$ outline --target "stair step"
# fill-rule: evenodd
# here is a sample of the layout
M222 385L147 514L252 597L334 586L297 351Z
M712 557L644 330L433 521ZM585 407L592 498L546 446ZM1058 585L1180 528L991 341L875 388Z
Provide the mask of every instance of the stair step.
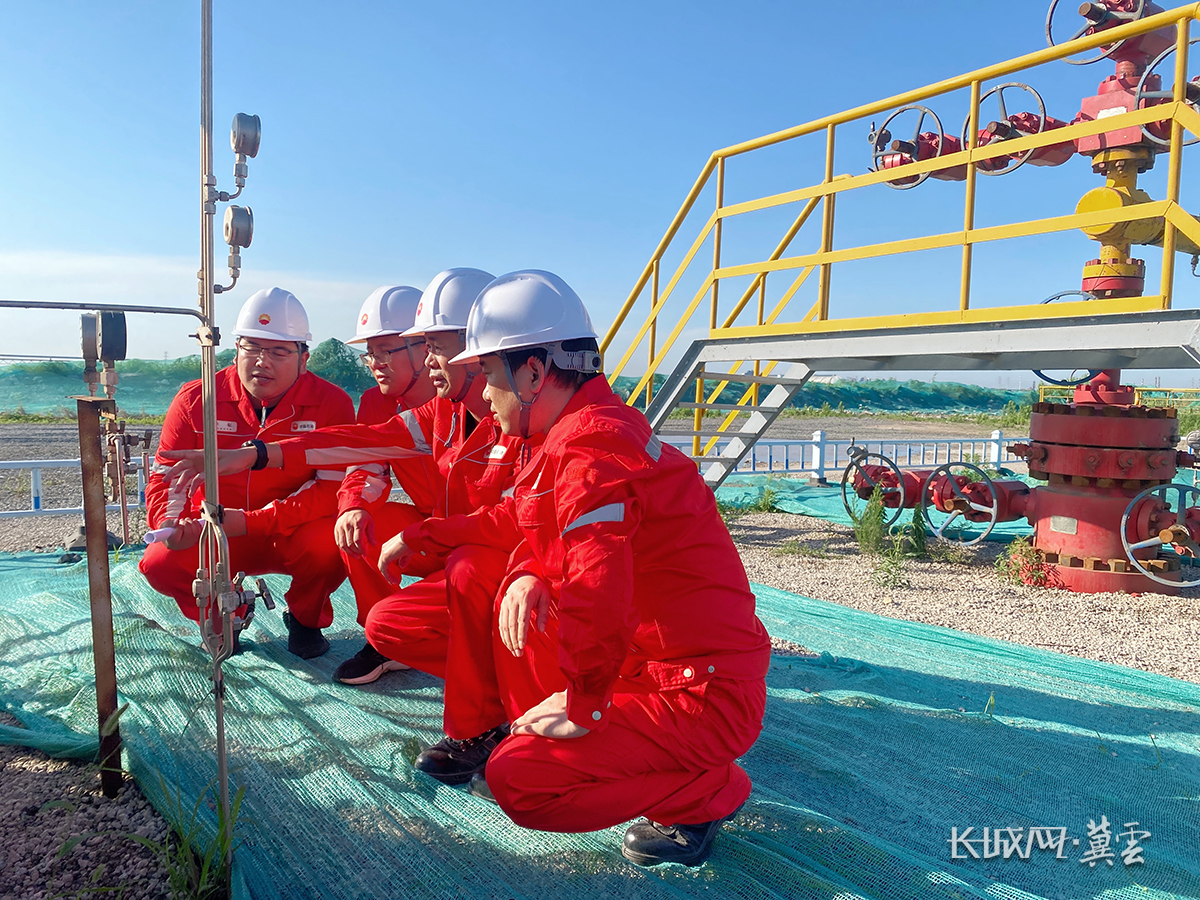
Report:
M725 403L705 403L681 402L676 404L676 408L732 411L736 410L739 411L752 412L767 409L775 410L775 407L768 407L752 405L744 405Z
M726 381L739 383L752 384L788 385L803 386L804 381L797 379L764 375L720 373L706 373L702 374L706 381Z

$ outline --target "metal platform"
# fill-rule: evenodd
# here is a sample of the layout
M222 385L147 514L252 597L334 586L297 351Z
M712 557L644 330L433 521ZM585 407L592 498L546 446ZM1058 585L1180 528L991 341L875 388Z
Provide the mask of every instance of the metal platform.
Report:
M701 463L707 481L715 487L724 479L813 373L934 370L952 372L1064 369L1170 369L1200 367L1200 309L1138 313L881 329L866 331L744 337L723 337L694 341L646 411L656 431L674 408L684 403L699 377L737 382L769 380L747 375L745 379L719 372L720 364L749 360L775 360L792 363L786 375L744 423L718 457L709 456Z

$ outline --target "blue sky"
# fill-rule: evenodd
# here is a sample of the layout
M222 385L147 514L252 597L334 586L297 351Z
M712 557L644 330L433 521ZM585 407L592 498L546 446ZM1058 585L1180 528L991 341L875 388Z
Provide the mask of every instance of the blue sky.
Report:
M309 309L316 338L349 336L360 301L379 283L425 284L442 267L471 264L498 273L528 266L556 270L584 296L598 328L606 329L711 150L1043 47L1044 3L1018 0L999 6L946 0L909 7L874 3L690 2L578 4L214 2L216 170L221 187L232 187L227 124L237 110L263 118L263 143L243 199L255 212L256 229L238 289L220 300L219 322L228 328L248 293L273 283L295 290ZM0 267L0 298L191 305L197 256L199 3L78 3L11 4L0 40ZM852 314L954 306L958 254L925 258L834 269L834 308ZM1079 269L1095 247L1080 235L979 252L979 303L1031 302L1078 285ZM840 245L960 226L962 185L932 181L909 193L878 188L839 207ZM1059 169L1025 169L981 186L980 223L1069 212L1078 196L1099 182L1078 157ZM728 200L805 186L819 176L823 146L817 141L730 163ZM75 354L77 315L1 312L0 353ZM1031 75L1053 115L1068 120L1112 67L1105 63L1079 69L1056 63ZM136 355L158 357L195 351L178 319L130 319ZM727 261L765 257L782 227L778 215L728 227ZM865 127L840 133L836 170L859 173L870 163ZM960 131L968 103L963 95L935 102L948 132ZM1185 264L1179 277L1181 305L1196 305ZM1145 182L1161 197L1162 165Z

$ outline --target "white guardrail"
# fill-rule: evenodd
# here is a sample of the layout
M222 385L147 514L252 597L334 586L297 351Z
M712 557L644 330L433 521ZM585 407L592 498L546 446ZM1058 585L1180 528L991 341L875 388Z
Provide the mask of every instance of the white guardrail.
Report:
M827 472L840 472L849 461L849 448L854 445L887 456L903 468L936 466L948 462L968 462L995 465L1025 462L1009 451L1011 444L1028 441L1028 437L1006 437L997 429L989 438L961 437L920 439L836 440L826 439L824 431L814 431L810 440L760 438L738 467L737 472L785 472L811 475L823 480ZM42 469L80 468L80 460L52 460L0 461L0 469L31 470L31 509L0 511L0 519L45 515L82 514L82 508L44 508L42 504ZM140 458L130 461L137 471L137 508L145 509L145 479ZM663 439L690 454L692 438L661 434ZM712 455L717 456L730 439L722 437ZM109 504L108 510L119 510L119 505Z
M81 469L81 463L79 459L58 460L0 461L0 470L31 470L31 508L23 510L14 510L0 511L0 519L45 515L83 514L82 507L74 508L43 508L42 469ZM136 469L137 479L137 498L136 509L145 509L145 476L142 470L140 457L131 460L130 465ZM120 510L120 504L108 504L107 510ZM129 508L135 508L132 503Z
M814 431L810 440L760 438L737 467L736 472L787 472L811 475L823 480L827 472L840 472L849 463L849 448L855 446L890 457L900 468L931 467L950 462L964 462L996 466L1008 463L1024 464L1025 460L1010 453L1010 445L1029 441L1028 437L1006 437L999 429L987 437L958 437L919 439L898 439L829 440L823 431ZM660 438L690 454L693 439L660 434ZM735 434L718 439L717 447L708 454L715 459Z

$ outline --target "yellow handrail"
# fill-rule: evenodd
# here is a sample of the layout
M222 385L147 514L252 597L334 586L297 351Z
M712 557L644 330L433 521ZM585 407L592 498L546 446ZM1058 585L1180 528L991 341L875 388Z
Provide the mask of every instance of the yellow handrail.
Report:
M1174 249L1200 246L1200 223L1178 205L1182 143L1185 132L1200 136L1200 115L1185 102L1188 38L1191 20L1200 19L1200 3L1193 3L1065 44L1039 51L716 151L712 153L600 345L603 351L610 347L649 281L654 285L650 311L617 365L609 368L611 381L625 369L642 340L650 336L648 367L627 401L651 397L654 376L707 293L710 297L709 334L783 334L797 325L804 331L865 327L865 321L914 324L953 321L941 312L869 319L831 318L829 305L833 263L961 245L963 255L958 321L977 321L1027 318L1068 314L1079 304L970 310L972 247L977 243L1155 218L1163 220L1164 261L1161 296L1091 301L1087 312L1100 313L1170 307ZM967 173L963 227L960 231L834 250L834 200L839 193L893 181L899 176L896 168L854 176L835 176L833 169L835 127L967 87L972 91L968 146L959 152L904 165L900 177L910 177L965 166ZM1127 207L982 228L974 227L976 164L1123 128L1167 121L1171 122L1167 198ZM1029 136L977 146L979 100L983 82L1171 26L1176 32L1175 90L1171 102L1098 120L1083 122ZM724 201L725 166L727 159L824 130L826 149L824 177L819 185L726 205ZM725 219L801 201L808 202L772 255L760 262L731 265L722 261L722 232ZM820 274L817 301L801 322L789 324L762 318L768 272L815 268ZM664 343L657 345L657 322L673 292L710 235L713 240L713 265ZM662 260L716 171L716 206L660 295L657 291ZM782 256L819 202L824 202L819 250L791 257ZM719 326L718 300L721 279L752 276L751 284ZM757 290L760 296L755 326L738 326L735 322ZM697 380L697 401L704 399L702 370ZM733 410L722 425L721 431L738 415ZM759 389L753 384L738 405ZM789 289L784 304L796 293Z

